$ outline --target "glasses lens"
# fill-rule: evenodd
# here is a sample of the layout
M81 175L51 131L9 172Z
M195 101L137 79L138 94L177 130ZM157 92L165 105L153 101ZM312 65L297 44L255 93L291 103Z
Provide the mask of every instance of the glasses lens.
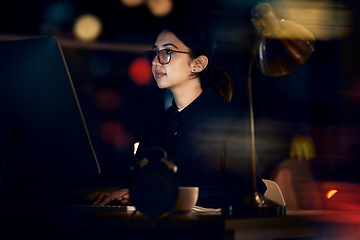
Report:
M156 56L158 56L158 61L159 59L160 64L164 65L170 62L171 56L171 51L167 49L165 49L158 51L148 51L144 54L151 65Z
M165 64L169 63L171 58L171 51L167 49L162 49L164 50L159 51L158 55L159 57L159 62L164 65Z
M149 62L150 63L152 63L157 54L157 52L155 51L147 51L145 55L147 59Z

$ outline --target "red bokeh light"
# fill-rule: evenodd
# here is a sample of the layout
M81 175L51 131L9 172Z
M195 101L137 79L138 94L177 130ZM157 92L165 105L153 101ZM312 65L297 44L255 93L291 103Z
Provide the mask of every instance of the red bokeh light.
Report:
M145 57L140 57L138 58L137 58L130 64L129 69L129 75L130 77L137 85L142 86L146 86L150 84L152 80L152 74L151 67L149 63Z
M101 89L96 93L95 102L96 100L96 105L101 109L105 111L109 111L114 110L120 106L122 102L121 96L116 92L114 90L108 89Z
M323 209L332 210L349 210L360 211L360 192L357 190L360 189L360 184L355 182L329 181L319 182L320 189L322 189L324 196L322 206ZM332 196L328 196L328 194L336 192Z
M126 130L123 126L123 125L118 122L114 121L107 121L102 124L100 131L101 136L104 141L116 147L116 148L120 150L124 150L128 148L133 146L133 138Z

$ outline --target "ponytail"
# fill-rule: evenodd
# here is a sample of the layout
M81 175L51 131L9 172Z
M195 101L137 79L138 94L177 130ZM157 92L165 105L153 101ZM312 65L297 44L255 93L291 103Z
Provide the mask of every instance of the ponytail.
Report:
M198 73L198 75L201 80L201 86L204 90L206 87L210 87L218 96L224 100L229 101L231 101L233 93L233 82L229 74L223 69L216 64L212 65L214 66L207 66L202 72Z
M227 101L231 101L233 93L233 82L229 74L223 69L217 66L216 66L212 68L212 69L214 76L211 80L209 84L209 85L218 96Z

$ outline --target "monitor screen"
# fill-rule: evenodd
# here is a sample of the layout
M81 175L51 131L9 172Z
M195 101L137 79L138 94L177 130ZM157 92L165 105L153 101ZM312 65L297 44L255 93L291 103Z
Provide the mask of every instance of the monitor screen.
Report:
M0 42L0 132L1 143L0 156L2 183L12 180L27 181L35 180L44 181L52 181L57 179L72 178L83 179L87 177L98 176L100 172L99 164L94 151L78 99L58 40L52 36Z

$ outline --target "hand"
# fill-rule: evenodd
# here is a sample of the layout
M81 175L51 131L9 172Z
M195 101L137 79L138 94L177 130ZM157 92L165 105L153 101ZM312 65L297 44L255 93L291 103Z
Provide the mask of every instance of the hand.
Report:
M121 203L124 204L128 204L130 201L129 189L122 189L111 192L109 192L99 191L88 195L84 200L95 200L93 204L93 205L97 205L104 206L110 202L112 201L116 201Z

